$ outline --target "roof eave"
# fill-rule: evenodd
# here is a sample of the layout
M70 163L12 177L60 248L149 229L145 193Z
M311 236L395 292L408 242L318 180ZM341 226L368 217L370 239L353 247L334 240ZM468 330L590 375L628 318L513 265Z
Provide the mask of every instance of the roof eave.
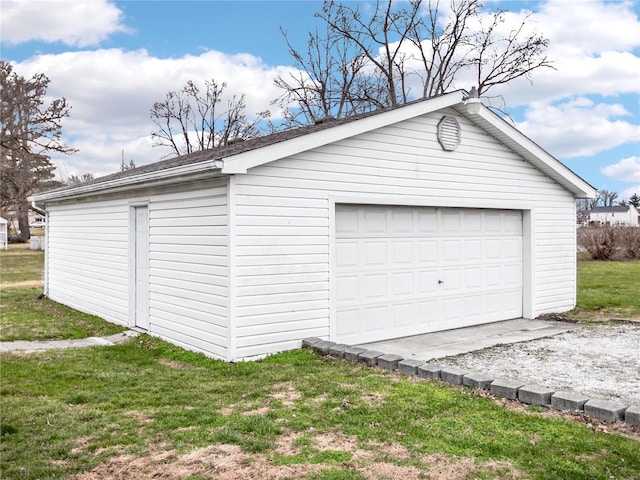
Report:
M597 189L591 185L530 139L514 127L483 105L477 113L468 113L462 104L456 108L459 112L467 117L544 173L571 192L575 198L595 198L598 194Z
M119 178L96 184L79 185L73 188L61 190L56 190L33 195L28 199L32 202L37 202L45 204L49 202L86 197L109 193L118 193L138 189L142 186L149 188L150 187L162 186L183 181L191 181L212 176L220 172L222 164L219 160L209 160L191 164L183 165L171 168L134 175L123 178Z

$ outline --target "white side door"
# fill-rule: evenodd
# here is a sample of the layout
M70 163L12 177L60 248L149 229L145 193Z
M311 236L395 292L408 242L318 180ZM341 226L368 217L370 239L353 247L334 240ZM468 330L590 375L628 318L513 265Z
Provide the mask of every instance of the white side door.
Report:
M134 292L135 312L134 325L139 328L149 331L149 229L148 206L140 206L134 208L134 227L133 238L135 243L134 252Z

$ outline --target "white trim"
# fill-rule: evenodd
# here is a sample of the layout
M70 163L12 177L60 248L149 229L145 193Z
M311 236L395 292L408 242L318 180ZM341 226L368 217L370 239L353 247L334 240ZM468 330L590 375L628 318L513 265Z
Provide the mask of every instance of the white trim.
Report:
M523 294L522 298L523 304L523 317L530 319L535 318L536 285L535 250L535 233L536 229L535 224L535 208L531 207L527 209L522 209L522 232L523 236L522 249L522 282Z
M127 206L129 219L128 220L129 229L128 234L128 304L129 302L127 325L130 328L135 328L136 308L136 287L135 283L136 275L136 242L135 238L136 232L136 213L135 209L141 207L147 207L150 219L150 202L147 198L146 200L138 200L130 201ZM149 318L149 330L145 333L151 333L151 323ZM150 227L147 232L150 238Z
M541 147L517 129L495 114L489 108L482 106L477 114L468 114L463 108L455 108L462 114L495 137L501 142L572 193L577 198L595 198L598 190L589 184Z
M424 101L409 104L384 112L365 117L348 123L306 134L260 148L228 157L223 160L222 173L228 174L245 173L250 168L316 148L367 132L441 109L449 107L462 102L463 92L457 91Z
M236 281L236 215L236 195L235 188L236 180L234 176L230 176L227 185L227 219L228 231L227 235L228 267L228 275L227 314L228 319L227 323L228 327L227 340L227 361L234 361L237 351L235 326L236 320L236 296L237 292Z
M44 296L48 296L49 288L49 282L48 284L49 275L49 213L45 208L44 212L45 218L45 224L44 231L45 229L44 248L44 254L43 289Z
M522 211L522 233L523 237L522 246L522 314L524 318L531 319L535 318L535 304L536 296L535 287L536 283L535 268L535 208L533 202L515 202L501 201L481 202L465 199L453 199L449 201L442 201L442 199L429 199L408 197L399 199L381 195L329 195L329 328L329 337L330 341L336 341L336 310L335 301L336 269L335 258L336 204L351 204L382 205L419 207L464 208L510 210Z
M332 342L336 337L337 326L336 319L336 233L336 203L344 203L337 200L342 197L330 196L328 197L329 208L328 212L329 218L329 338Z
M351 194L349 195L331 195L330 200L334 206L336 203L343 204L386 205L411 206L440 207L447 208L466 208L489 209L512 210L530 210L534 208L535 202L531 202L500 200L484 201L476 199L454 198L449 199L416 197L406 196L400 197L391 197L386 194L377 195L365 194Z
M144 183L144 187L160 186L175 183L183 177L191 181L196 179L208 177L220 170L222 163L216 159L199 162L155 171L107 181L102 183L83 185L63 191L53 191L32 195L29 200L35 202L45 202L51 200L59 200L69 198L76 198L95 195L106 190L110 192L121 192L141 188L140 184Z

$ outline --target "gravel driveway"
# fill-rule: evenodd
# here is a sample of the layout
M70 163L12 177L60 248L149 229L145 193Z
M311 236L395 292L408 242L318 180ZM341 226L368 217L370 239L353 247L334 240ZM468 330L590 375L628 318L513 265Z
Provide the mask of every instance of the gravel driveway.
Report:
M584 326L570 332L546 338L521 343L499 346L444 359L440 363L469 369L502 378L545 386L553 389L581 393L589 397L615 400L628 405L640 405L640 325L636 324Z

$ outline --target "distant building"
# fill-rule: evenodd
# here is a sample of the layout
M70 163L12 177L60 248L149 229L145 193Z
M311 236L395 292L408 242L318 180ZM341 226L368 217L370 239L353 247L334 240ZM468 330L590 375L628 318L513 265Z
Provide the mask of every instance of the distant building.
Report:
M631 205L627 205L625 206L601 207L596 207L589 211L589 216L588 223L592 225L633 226L635 227L639 226L639 213L635 206Z

